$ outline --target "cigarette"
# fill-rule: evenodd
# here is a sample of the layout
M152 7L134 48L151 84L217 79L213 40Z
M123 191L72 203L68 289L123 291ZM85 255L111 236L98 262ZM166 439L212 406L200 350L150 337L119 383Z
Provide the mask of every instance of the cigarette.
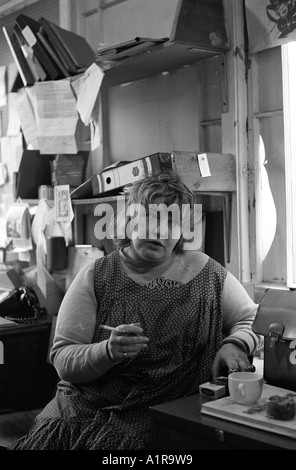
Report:
M134 333L127 331L123 329L119 330L117 328L106 325L100 325L100 328L110 331L119 331L124 334L132 336L139 336L139 334L138 333Z
M110 326L104 325L100 325L100 328L107 330L112 331L116 330L116 328Z

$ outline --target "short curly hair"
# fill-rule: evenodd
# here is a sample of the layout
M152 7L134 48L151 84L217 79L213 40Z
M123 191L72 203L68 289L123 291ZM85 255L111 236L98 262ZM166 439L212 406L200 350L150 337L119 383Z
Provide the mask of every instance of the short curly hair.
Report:
M148 210L150 204L155 204L160 198L162 202L168 206L172 204L177 204L180 209L180 213L182 213L182 206L185 204L189 205L191 212L194 206L195 195L184 183L179 175L175 172L170 170L161 173L157 175L147 176L145 178L135 182L125 188L126 199L125 210L125 214L118 214L117 217L122 219L120 223L119 223L124 231L125 236L117 237L114 238L114 243L116 248L123 248L129 245L131 240L126 234L125 230L130 219L126 214L127 208L133 204L140 204ZM174 252L184 252L184 242L182 234L174 248Z

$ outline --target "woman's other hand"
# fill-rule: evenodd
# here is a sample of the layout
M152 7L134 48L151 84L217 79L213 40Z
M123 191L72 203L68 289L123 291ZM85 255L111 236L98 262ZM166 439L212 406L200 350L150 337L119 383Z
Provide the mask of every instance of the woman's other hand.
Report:
M238 371L250 371L251 365L248 356L244 350L238 346L232 343L228 343L221 346L216 355L213 364L212 369L212 373L213 377L217 377L221 374L221 370L225 368L229 370L234 369Z

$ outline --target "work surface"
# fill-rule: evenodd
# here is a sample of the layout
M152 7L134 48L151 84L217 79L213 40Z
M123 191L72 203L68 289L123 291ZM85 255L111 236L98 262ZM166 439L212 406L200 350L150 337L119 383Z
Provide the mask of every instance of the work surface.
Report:
M296 450L296 439L276 434L211 416L201 414L201 404L209 400L199 395L193 395L188 397L152 407L150 410L152 424L153 442L154 449L158 449L165 450L169 449L188 450L241 450L245 449L254 450L285 449Z

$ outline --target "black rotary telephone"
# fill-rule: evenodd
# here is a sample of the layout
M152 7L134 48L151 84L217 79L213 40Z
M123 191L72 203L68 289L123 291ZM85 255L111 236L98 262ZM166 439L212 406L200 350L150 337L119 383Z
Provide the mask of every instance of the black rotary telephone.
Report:
M43 307L41 307L37 296L33 288L26 286L22 286L17 288L16 288L7 295L0 303L0 316L19 323L33 323L39 318L47 313L46 309Z

